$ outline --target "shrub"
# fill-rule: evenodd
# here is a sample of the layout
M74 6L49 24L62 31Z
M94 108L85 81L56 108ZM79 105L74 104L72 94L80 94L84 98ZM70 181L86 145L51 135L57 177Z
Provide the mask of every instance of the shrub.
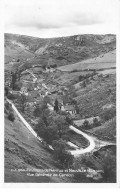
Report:
M75 72L79 72L79 70L75 69L74 68L71 72L71 73Z
M82 126L84 129L90 129L91 127L91 125L90 125L88 120L85 120Z
M93 121L93 126L95 126L96 127L101 125L100 121L96 118L94 118Z
M5 109L8 110L10 109L10 105L11 106L9 102L5 101Z
M82 83L82 87L85 88L86 86L86 82L84 80Z
M10 112L8 115L8 119L13 122L15 119L13 112Z
M72 117L71 119L68 115L66 118L67 119L65 119L68 124L71 125L73 124Z
M8 99L13 100L17 97L13 94L9 93L7 97Z

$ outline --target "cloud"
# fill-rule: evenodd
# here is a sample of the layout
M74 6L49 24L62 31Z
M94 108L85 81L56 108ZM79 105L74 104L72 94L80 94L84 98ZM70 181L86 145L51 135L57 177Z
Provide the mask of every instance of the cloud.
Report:
M96 14L89 13L85 14L84 13L82 14L76 14L71 21L73 24L78 25L90 25L104 23L104 20L102 18L98 18L100 17Z
M104 22L103 20L99 18L97 14L87 13L72 13L67 11L62 14L58 13L55 10L47 13L39 8L39 12L35 12L35 10L31 12L29 7L29 11L22 10L22 14L19 14L19 12L15 13L14 16L17 16L12 18L11 24L15 26L20 27L31 28L31 27L39 29L55 29L67 27L87 25L90 25L102 23Z
M65 34L72 32L78 34L83 31L84 32L88 32L90 33L96 31L96 25L97 29L101 31L101 25L104 25L103 32L105 28L106 29L114 29L116 24L117 18L117 9L118 7L114 0L57 0L19 0L11 0L9 4L7 0L6 0L5 13L5 30L10 32L14 31L14 33L20 31L24 33L31 33L36 34L37 31L39 35L44 31L47 36L51 33L51 36L61 34Z

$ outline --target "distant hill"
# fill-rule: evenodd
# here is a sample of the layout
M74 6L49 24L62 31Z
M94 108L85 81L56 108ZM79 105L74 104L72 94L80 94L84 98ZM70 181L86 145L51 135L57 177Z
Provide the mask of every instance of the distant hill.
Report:
M65 65L77 63L79 62L87 59L96 57L110 51L114 50L116 47L116 36L111 34L105 35L92 35L88 34L84 35L77 35L65 37L53 38L37 38L28 36L11 34L5 34L5 60L6 66L13 63L13 64L17 62L23 63L22 67L27 68L31 66L32 65L44 66L48 66L49 64L54 65L58 66L57 67ZM49 62L50 59L50 64Z

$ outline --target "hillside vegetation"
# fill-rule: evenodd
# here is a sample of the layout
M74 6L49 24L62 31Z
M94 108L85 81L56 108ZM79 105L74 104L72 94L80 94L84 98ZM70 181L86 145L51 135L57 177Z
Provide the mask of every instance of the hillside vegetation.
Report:
M11 62L13 62L20 61L24 63L23 68L32 66L33 64L41 66L56 65L57 67L70 64L76 63L86 59L93 58L115 49L116 45L116 39L115 35L78 35L67 37L54 38L44 39L31 37L20 35L9 34L5 34L5 57L6 67Z

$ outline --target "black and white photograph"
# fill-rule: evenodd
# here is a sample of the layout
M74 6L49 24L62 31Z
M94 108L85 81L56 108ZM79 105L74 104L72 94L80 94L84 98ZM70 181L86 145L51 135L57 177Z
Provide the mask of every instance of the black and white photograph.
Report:
M4 3L4 183L57 183L102 184L115 184L118 182L117 177L117 157L118 133L116 125L117 120L116 117L117 68L116 64L117 54L117 44L118 20L120 1L116 0L5 0Z

